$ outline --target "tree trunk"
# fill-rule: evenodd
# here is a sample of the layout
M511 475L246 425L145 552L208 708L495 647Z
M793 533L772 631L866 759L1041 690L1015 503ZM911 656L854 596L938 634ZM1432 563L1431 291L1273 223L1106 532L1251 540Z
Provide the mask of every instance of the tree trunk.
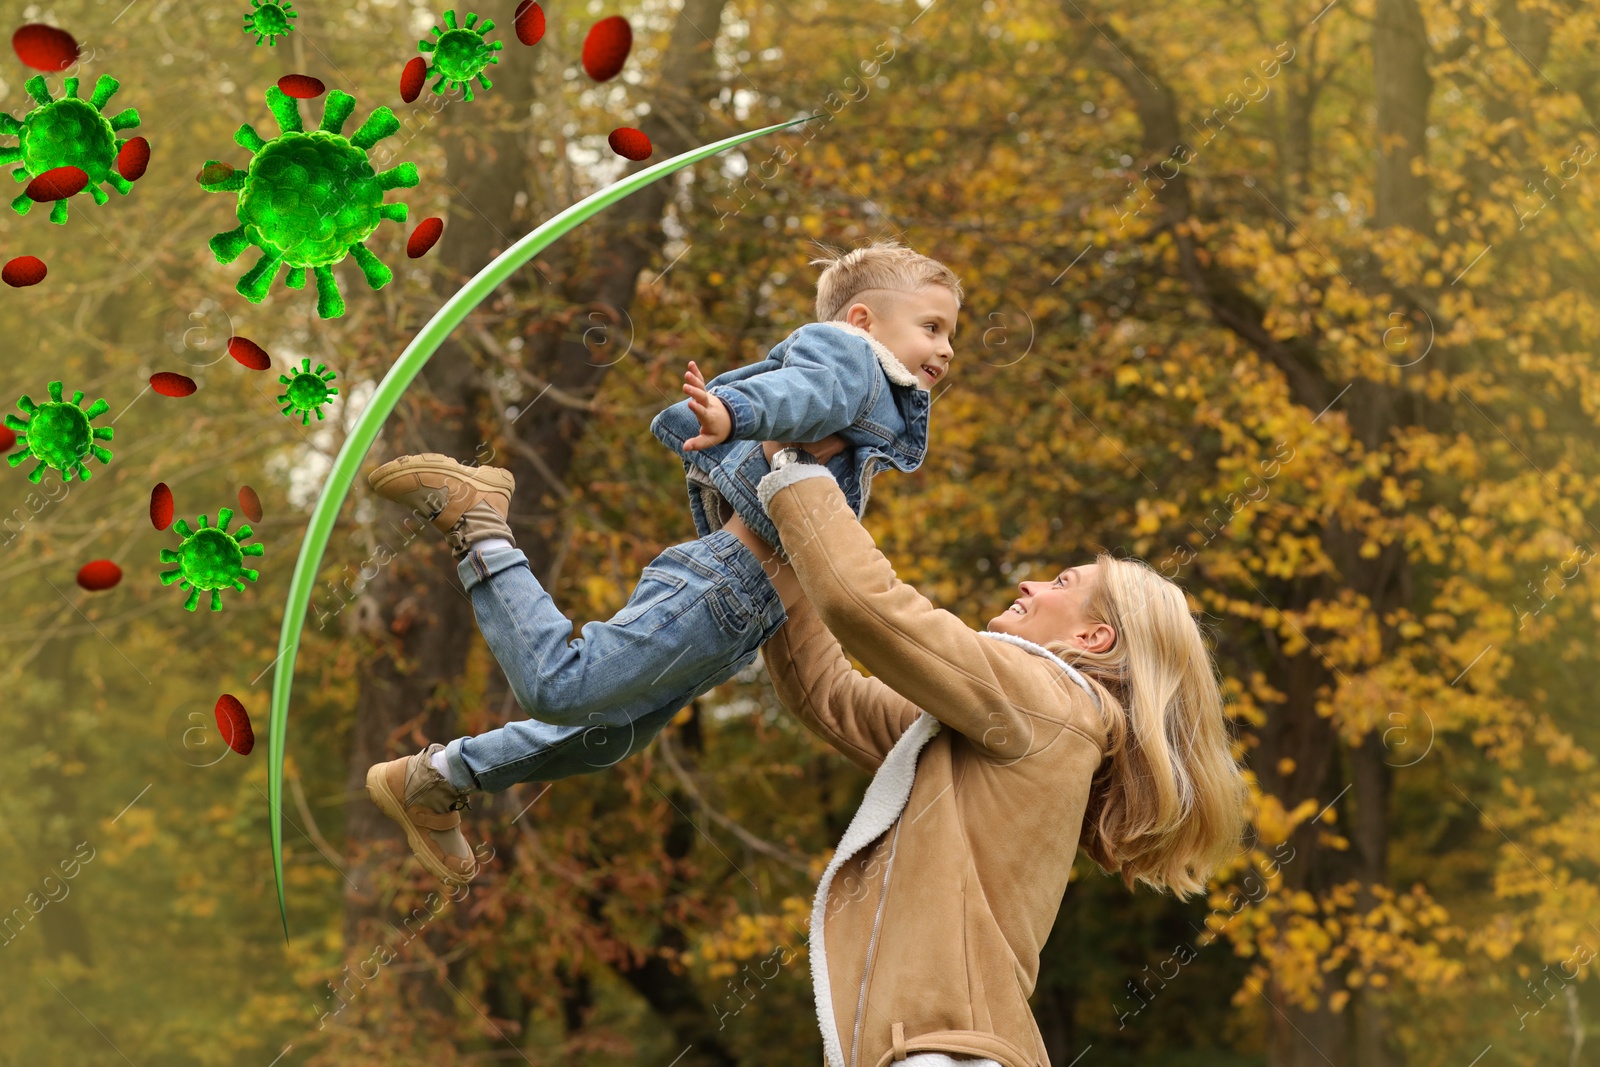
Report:
M1373 58L1377 112L1378 157L1375 200L1375 224L1380 227L1400 225L1425 235L1432 235L1427 178L1419 169L1426 156L1427 108L1434 82L1428 70L1429 47L1423 20L1414 0L1378 0L1374 18Z

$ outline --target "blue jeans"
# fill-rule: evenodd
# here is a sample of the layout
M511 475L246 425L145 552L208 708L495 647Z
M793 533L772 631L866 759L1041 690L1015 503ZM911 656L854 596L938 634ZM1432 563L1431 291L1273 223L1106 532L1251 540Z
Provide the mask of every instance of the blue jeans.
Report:
M743 670L787 619L780 598L757 558L733 534L720 530L709 536L665 549L643 572L627 604L607 622L586 622L580 637L572 638L572 625L535 578L522 551L506 545L470 550L457 567L470 594L477 623L522 708L534 718L447 743L444 754L455 788L499 792L518 782L548 781L607 768L646 745L684 705Z

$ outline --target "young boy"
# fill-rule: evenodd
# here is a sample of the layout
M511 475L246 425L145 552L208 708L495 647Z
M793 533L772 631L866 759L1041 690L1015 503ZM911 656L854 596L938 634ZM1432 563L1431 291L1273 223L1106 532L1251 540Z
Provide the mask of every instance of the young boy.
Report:
M835 475L858 516L864 511L875 470L891 465L907 473L919 467L926 453L930 387L948 374L962 288L950 268L893 242L881 242L829 259L818 281L817 322L799 327L757 363L720 374L707 385L691 361L683 389L690 396L657 415L650 430L682 457L698 539L668 548L644 569L629 602L607 622L587 622L574 640L571 624L535 578L506 521L514 481L509 470L464 465L434 453L401 457L372 471L368 482L380 495L416 509L447 535L479 627L530 719L371 766L366 785L375 804L404 828L411 848L426 869L448 884L467 884L478 866L458 826L471 791L497 792L523 781L548 781L605 768L644 746L683 706L741 671L786 620L782 602L762 561L785 557L755 488L770 469L762 441L802 441Z

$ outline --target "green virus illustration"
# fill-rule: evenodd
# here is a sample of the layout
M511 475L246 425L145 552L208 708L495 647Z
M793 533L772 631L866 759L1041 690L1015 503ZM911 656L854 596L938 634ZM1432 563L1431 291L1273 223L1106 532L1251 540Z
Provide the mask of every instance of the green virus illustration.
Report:
M329 385L337 376L319 362L314 372L311 368L310 358L302 360L301 369L292 375L280 375L279 381L287 386L286 393L278 396L276 400L285 402L282 412L292 419L294 414L301 414L303 426L308 424L310 415L313 411L319 420L323 419L322 406L330 401L331 397L338 394L338 390Z
M328 93L320 129L304 133L297 103L274 85L266 89L266 100L280 128L279 137L264 141L247 122L236 131L234 141L254 154L247 170L231 170L209 159L201 173L201 186L209 192L239 191L236 229L213 236L209 245L218 263L230 264L251 244L261 248L261 258L237 283L236 290L254 304L263 301L283 264L288 266L287 287L303 289L307 267L315 273L320 318L343 316L346 306L331 267L353 254L371 289L380 289L393 274L363 243L383 220L406 221L407 205L383 202L386 191L418 185L417 167L409 161L377 174L367 160L367 151L401 127L390 108L378 106L351 138L341 133L356 105L353 97L337 89Z
M434 54L431 70L440 76L431 89L437 93L442 85L463 88L465 102L474 100L471 81L475 78L485 90L491 88L492 84L484 72L489 64L497 64L500 58L494 54L503 48L503 42L486 42L486 34L495 27L493 21L486 18L481 26L474 28L479 16L469 11L465 27L458 27L455 10L444 12L443 20L447 29L431 28L438 41L419 40L419 52Z
M219 510L215 527L209 526L207 516L198 516L199 529L195 530L182 518L173 525L182 540L177 550L161 549L160 562L179 564L176 569L159 573L162 585L170 585L177 580L190 591L184 606L189 611L196 610L202 590L211 593L210 607L213 612L222 610L220 590L231 588L241 591L245 589L244 580L257 581L258 571L243 566L244 556L264 556L263 544L241 545L242 540L251 535L251 528L246 524L233 533L226 532L234 512L225 506Z
M10 467L15 468L31 456L39 462L28 476L31 483L40 483L45 467L57 470L65 481L70 481L76 473L83 482L92 478L85 461L91 455L103 464L111 462L112 452L94 442L101 440L112 440L114 431L111 427L91 428L91 421L109 410L110 404L102 397L86 410L80 407L86 394L76 390L70 402L63 400L63 382L57 381L48 384L50 401L37 405L27 394L21 397L16 406L31 418L26 421L10 414L5 415L4 425L18 433L17 442L22 448L6 458Z
M272 0L252 0L253 11L245 14L243 28L246 34L256 34L256 46L260 46L264 37L269 47L274 46L277 36L285 36L295 29L290 20L298 18L291 3L272 2Z
M12 175L19 183L64 166L80 167L88 176L88 190L97 204L105 204L110 196L100 186L108 182L120 193L126 195L133 186L114 169L121 143L115 132L140 126L139 112L129 107L107 120L101 112L119 88L119 81L103 74L97 81L92 97L86 101L77 97L79 78L65 78L63 98L52 101L43 75L30 78L23 86L38 106L31 108L22 120L0 112L0 136L17 136L19 146L0 148L0 164L20 163ZM68 216L68 198L56 200L49 221L64 225ZM11 202L16 213L26 215L35 202L26 192Z

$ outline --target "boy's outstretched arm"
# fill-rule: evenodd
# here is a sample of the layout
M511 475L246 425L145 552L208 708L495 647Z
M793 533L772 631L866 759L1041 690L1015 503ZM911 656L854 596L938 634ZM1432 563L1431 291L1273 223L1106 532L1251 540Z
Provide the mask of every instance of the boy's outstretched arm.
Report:
M704 380L695 362L691 360L683 389L689 394L688 404L700 423L701 433L685 442L684 451L691 451L711 447L729 439L732 422L728 407L720 398L708 392ZM819 440L797 442L824 464L844 450L846 443L835 432ZM768 441L767 444L777 447L777 442ZM771 455L770 449L767 455L770 463Z
M849 427L862 415L872 395L871 377L881 373L877 357L866 343L839 331L802 328L789 341L782 368L707 389L702 378L697 386L717 399L730 425L725 440L815 441Z

